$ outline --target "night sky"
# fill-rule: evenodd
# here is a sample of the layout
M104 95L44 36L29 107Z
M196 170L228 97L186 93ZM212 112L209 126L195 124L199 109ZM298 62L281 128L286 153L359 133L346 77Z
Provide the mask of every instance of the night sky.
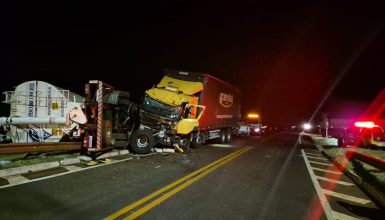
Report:
M276 1L269 3L265 1L213 1L163 0L144 1L116 3L109 2L59 1L16 3L4 7L1 42L1 91L11 90L19 84L28 80L42 80L80 94L84 94L84 84L91 79L102 80L118 89L130 92L134 100L138 100L145 90L150 88L161 79L164 68L168 68L209 73L239 87L243 93L242 110L244 114L251 111L260 112L263 123L286 124L309 120L325 97L328 98L318 111L329 111L347 103L351 106L364 106L371 102L384 87L385 83L384 53L385 49L385 14L381 2L367 1Z

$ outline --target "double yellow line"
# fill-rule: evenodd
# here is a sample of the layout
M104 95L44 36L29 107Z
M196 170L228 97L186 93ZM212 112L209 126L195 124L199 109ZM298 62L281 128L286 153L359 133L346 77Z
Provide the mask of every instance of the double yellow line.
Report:
M117 219L119 217L159 195L163 193L163 195L139 209L135 211L128 216L123 219L134 219L140 216L161 203L172 196L193 183L207 175L213 171L227 163L243 154L251 149L251 147L245 147L217 160L212 163L205 166L198 170L193 172L170 184L141 199L118 211L105 218L107 220Z

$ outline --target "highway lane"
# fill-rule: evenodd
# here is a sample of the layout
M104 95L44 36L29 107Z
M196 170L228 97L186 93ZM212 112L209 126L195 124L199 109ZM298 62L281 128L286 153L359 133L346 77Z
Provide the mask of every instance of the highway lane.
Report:
M177 194L158 206L143 214L143 219L168 219L172 218L181 219L310 219L316 211L321 206L301 157L300 148L295 144L297 140L296 136L288 135L282 135L262 142L254 137L238 145L252 146L253 148L235 160L212 173L190 187ZM320 218L326 218L321 212Z
M216 145L210 144L193 149L190 153L182 154L159 154L87 170L7 188L0 189L0 219L80 219L102 219L118 213L120 218L129 216L133 214L141 219L308 219L314 216L320 210L320 219L325 218L322 208L301 154L301 149L315 147L296 145L297 135L282 134L268 139L256 137L243 137L237 138L229 145ZM165 190L147 201L142 199L160 189ZM139 205L131 210L132 204L139 201ZM180 183L174 183L180 179ZM164 188L170 185L170 189Z

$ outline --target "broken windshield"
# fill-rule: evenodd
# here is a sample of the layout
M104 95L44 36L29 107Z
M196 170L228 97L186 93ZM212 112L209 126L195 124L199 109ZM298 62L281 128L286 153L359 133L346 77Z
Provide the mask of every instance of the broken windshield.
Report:
M141 109L144 111L155 114L165 117L175 120L179 119L180 117L180 107L176 107L170 106L155 100L147 96L145 98Z

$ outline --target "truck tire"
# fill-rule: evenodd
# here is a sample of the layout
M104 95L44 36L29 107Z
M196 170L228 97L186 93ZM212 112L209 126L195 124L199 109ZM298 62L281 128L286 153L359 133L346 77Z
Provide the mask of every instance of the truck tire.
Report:
M150 153L155 144L155 140L151 131L147 130L138 130L132 135L131 140L131 147L134 153L145 154Z
M197 134L199 133L193 132L195 133L191 133L190 138L190 147L193 148L197 148L201 145L204 144L203 134L201 133Z
M232 136L231 129L227 129L226 132L226 140L225 141L226 143L231 141L232 140Z
M190 151L191 143L191 138L187 138L180 142L181 143L180 146L183 149L188 152Z
M194 132L191 132L189 136L190 146L190 148L196 148L197 146L197 145Z
M226 143L227 137L226 139L227 134L226 130L222 130L220 136L220 140L219 140L221 144L222 144Z

